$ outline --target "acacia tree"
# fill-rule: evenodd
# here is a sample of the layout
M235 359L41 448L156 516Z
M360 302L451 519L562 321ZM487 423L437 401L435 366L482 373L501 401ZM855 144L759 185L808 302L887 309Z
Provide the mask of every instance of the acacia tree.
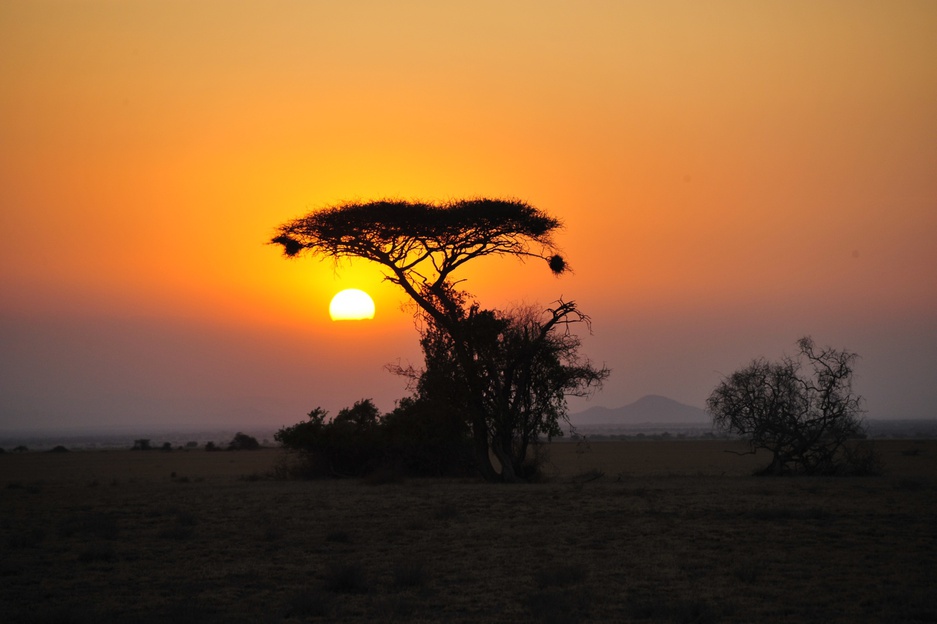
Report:
M589 324L589 318L576 309L575 303L559 300L554 307L542 311L529 307L506 313L481 309L476 305L469 307L462 321L462 333L470 338L468 348L480 381L481 399L485 409L485 434L506 478L527 477L537 466L528 464L528 449L542 437L562 436L561 421L567 419L566 396L585 396L594 386L600 386L610 371L605 367L597 368L579 356L580 339L569 330L572 324ZM418 400L427 401L453 411L464 411L471 402L464 381L466 374L454 352L454 339L437 326L428 324L421 341L425 360L425 369L391 367L393 371L409 377L415 382Z
M290 258L304 252L331 258L363 258L383 266L386 279L402 288L427 321L427 335L437 332L436 337L445 341L443 352L456 364L464 389L466 416L471 426L477 464L483 477L489 480L515 480L516 474L506 438L514 439L517 429L509 433L495 424L509 422L504 412L508 404L493 399L490 373L495 362L515 348L509 342L489 339L504 334L496 322L485 330L484 321L497 321L495 314L484 315L470 303L468 295L456 288L455 272L468 261L488 256L507 256L544 259L556 275L568 270L566 262L558 252L551 235L562 226L558 220L523 202L511 200L473 199L437 204L401 201L382 201L343 204L311 213L281 225L271 242L281 245ZM541 327L541 345L557 328L584 318L571 302L559 306ZM501 471L496 472L489 457L492 451L499 459ZM514 392L529 392L521 385L511 384ZM607 372L589 382L600 382ZM496 344L502 353L491 353Z
M752 453L761 448L772 452L772 462L760 473L777 475L797 471L809 474L832 474L860 458L848 450L847 441L865 436L861 413L861 397L853 393L851 382L856 354L827 347L818 350L810 337L798 340L799 357L785 356L779 363L757 358L747 367L734 373L719 384L706 401L715 425L723 430L739 434L748 440ZM864 457L865 462L875 458Z

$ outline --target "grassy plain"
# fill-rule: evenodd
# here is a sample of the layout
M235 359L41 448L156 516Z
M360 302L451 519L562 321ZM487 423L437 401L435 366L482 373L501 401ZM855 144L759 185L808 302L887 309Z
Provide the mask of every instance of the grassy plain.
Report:
M767 458L732 455L737 443L715 440L554 443L549 449L549 482L529 485L490 485L470 480L411 479L401 482L275 480L269 477L285 459L281 450L209 453L199 450L164 452L92 451L0 455L0 617L4 622L305 622L937 622L937 441L878 441L886 475L860 478L767 478L748 475Z

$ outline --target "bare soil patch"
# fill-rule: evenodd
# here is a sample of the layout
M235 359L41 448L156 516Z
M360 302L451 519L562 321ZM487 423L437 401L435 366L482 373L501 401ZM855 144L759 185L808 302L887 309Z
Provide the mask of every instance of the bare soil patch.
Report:
M549 448L548 483L498 487L470 480L414 479L380 486L363 481L284 481L268 478L285 458L281 451L134 453L128 451L4 454L0 459L0 613L5 622L371 622L375 621L456 622L937 622L937 441L878 441L887 474L868 478L769 478L748 476L766 458L732 455L733 442L718 441L560 442Z

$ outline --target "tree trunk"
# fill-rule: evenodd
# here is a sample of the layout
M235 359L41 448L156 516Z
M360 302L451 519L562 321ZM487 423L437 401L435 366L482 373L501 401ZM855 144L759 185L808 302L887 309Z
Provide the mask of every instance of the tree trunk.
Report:
M496 472L491 462L489 451L487 432L487 428L483 418L476 417L472 424L476 462L477 467L482 477L489 482L496 482L500 479L500 475Z
M502 481L508 483L515 483L520 481L514 468L513 462L513 458L510 452L505 450L499 440L495 440L492 445L492 449L501 466L501 472L500 476Z

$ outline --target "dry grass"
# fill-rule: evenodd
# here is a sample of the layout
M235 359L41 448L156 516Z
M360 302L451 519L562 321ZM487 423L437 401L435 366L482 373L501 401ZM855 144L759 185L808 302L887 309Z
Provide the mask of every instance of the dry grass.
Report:
M548 483L497 487L468 480L414 480L378 485L357 481L283 481L267 479L282 460L279 451L138 453L118 451L0 455L0 612L6 622L162 621L185 622L375 621L518 622L918 622L937 621L937 442L880 441L887 472L882 477L769 479L747 476L765 459L731 455L725 441L558 443L551 448Z

